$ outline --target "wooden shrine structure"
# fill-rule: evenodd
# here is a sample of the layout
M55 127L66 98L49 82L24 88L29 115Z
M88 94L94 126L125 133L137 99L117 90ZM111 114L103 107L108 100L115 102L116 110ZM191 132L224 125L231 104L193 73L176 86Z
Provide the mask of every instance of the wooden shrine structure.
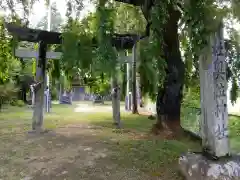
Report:
M10 23L6 23L5 25L9 33L10 33L20 41L26 41L30 42L39 43L39 48L37 65L36 76L36 82L33 86L35 94L35 103L33 115L32 120L32 128L33 132L37 132L42 131L43 117L44 95L44 91L46 86L46 81L45 77L46 71L47 47L48 44L62 44L63 39L61 33L28 28L24 27L20 27L14 24ZM125 49L131 49L134 45L137 39L138 39L138 35L134 34L113 34L111 41L113 46L118 50ZM95 37L92 40L94 48L95 46L96 48L98 43Z

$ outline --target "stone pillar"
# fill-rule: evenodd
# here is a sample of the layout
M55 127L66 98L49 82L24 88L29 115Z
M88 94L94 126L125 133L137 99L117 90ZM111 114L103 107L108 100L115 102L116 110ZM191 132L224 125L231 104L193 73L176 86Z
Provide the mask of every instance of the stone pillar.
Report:
M201 131L203 152L195 153L188 152L180 156L179 161L179 167L181 172L185 177L186 180L221 180L225 179L232 180L240 179L240 156L234 155L229 156L230 152L228 134L228 123L227 100L227 92L226 65L226 54L224 46L223 31L223 27L221 22L217 33L211 38L211 47L206 48L200 58L200 78L201 100Z
M223 32L223 27L221 26L219 30L211 40L212 47L209 53L205 53L201 56L200 61L200 77L201 99L201 109L202 113L201 120L201 132L203 141L202 142L203 150L216 158L225 156L230 154L229 146L228 131L228 122L227 99L227 90L226 67L226 54L224 45Z
M33 85L30 85L31 95L32 103L32 107L34 107L35 99L35 93Z

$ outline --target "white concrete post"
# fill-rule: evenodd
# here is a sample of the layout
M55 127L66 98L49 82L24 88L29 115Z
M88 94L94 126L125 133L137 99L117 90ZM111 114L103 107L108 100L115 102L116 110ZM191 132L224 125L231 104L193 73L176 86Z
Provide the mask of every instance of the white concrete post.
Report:
M126 63L127 67L127 78L126 93L126 97L127 101L126 102L126 106L128 111L131 110L131 103L130 105L131 99L128 98L130 98L129 93L130 95L130 85L131 87L130 82L130 63L128 62Z
M211 48L208 49L208 53L204 52L200 59L200 77L201 99L201 132L203 140L202 144L204 149L207 149L208 152L214 156L218 157L222 157L230 154L228 134L228 122L227 99L227 90L226 67L226 54L224 45L223 32L223 26L221 22L218 32L212 37L211 42Z
M130 111L132 108L132 92L129 92L128 95L128 105Z
M35 94L33 85L30 85L31 94L32 98L32 107L34 107L35 101Z

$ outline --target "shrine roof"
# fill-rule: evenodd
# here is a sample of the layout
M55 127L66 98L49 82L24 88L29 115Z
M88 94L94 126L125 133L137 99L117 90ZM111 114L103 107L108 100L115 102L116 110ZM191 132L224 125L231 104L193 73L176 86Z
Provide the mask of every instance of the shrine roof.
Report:
M34 29L23 27L21 27L11 23L6 23L6 27L7 29L12 35L17 37L19 41L38 42L43 41L47 43L48 44L61 44L62 42L62 33L45 31L45 30ZM128 49L132 48L138 36L139 35L133 34L118 34L114 33L112 39L112 45L118 49ZM96 38L93 38L93 42L97 47L97 42Z

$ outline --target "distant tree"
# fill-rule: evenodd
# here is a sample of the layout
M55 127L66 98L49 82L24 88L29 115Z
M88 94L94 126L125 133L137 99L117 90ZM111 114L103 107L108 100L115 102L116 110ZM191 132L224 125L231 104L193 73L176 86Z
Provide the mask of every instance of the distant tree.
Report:
M0 18L0 48L1 46L0 55L0 106L1 108L2 104L14 98L16 98L17 91L16 82L16 77L20 75L19 74L21 70L21 65L19 61L12 55L11 38L8 37L4 27L3 24L3 18Z

